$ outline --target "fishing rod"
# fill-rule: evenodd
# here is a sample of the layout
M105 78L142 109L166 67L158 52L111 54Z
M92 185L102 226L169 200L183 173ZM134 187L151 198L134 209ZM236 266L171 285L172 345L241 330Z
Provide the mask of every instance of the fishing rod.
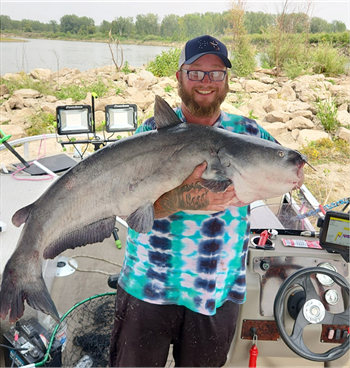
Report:
M349 205L350 201L350 197L347 197L335 202L322 206L324 210L329 210L344 204L345 206L342 211L344 211ZM318 208L307 212L303 214L298 215L294 218L300 219L304 219L304 218L316 215L321 211L322 211L321 208Z

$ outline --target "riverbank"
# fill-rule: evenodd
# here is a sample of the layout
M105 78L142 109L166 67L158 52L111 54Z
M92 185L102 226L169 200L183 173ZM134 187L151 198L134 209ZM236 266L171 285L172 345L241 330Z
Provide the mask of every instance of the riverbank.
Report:
M36 33L25 33L21 34L7 33L3 33L0 38L0 42L23 42L23 39L38 39L57 40L66 41L85 42L89 42L108 43L108 37L102 38L97 38L85 39L70 37L46 37L42 34ZM181 42L177 42L162 40L149 40L131 39L121 41L122 44L129 45L136 45L155 46L176 47L181 48L186 41Z

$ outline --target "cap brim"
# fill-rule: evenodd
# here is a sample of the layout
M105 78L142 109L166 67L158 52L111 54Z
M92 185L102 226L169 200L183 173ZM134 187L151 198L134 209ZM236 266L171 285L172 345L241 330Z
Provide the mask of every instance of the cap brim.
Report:
M203 52L205 53L198 54L189 59L183 62L185 63L182 64L191 64L199 58L207 54L212 54L217 56L221 58L224 63L225 66L231 69L232 65L230 61L226 56L219 52Z

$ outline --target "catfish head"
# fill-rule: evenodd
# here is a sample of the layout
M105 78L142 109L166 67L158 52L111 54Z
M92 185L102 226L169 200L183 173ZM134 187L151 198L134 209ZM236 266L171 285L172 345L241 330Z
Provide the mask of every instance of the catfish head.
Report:
M235 188L237 198L240 205L246 205L256 200L276 197L298 188L302 185L304 177L303 169L304 165L307 161L306 157L297 151L282 146L277 143L254 137L241 135L233 139L228 138L224 145L219 149L218 154L221 163L225 169L225 174L232 182Z

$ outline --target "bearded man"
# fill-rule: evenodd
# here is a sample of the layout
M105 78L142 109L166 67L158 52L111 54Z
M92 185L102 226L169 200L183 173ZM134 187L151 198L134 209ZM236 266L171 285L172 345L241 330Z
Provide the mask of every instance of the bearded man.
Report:
M109 366L136 367L144 366L151 367L165 366L171 343L173 346L172 353L177 367L218 367L224 365L235 332L240 304L245 301L246 285L245 277L247 248L249 239L249 206L236 207L234 186L229 187L224 193L213 193L200 185L201 176L207 166L205 161L178 187L160 197L154 204L156 220L152 230L146 234L140 234L129 228L127 238L124 263L118 283L115 318L112 335ZM182 50L176 75L181 106L173 110L184 123L211 126L274 141L273 137L253 120L221 111L220 107L229 90L227 68L231 68L226 45L207 34L188 41ZM157 128L153 117L145 121L137 130L135 134Z

